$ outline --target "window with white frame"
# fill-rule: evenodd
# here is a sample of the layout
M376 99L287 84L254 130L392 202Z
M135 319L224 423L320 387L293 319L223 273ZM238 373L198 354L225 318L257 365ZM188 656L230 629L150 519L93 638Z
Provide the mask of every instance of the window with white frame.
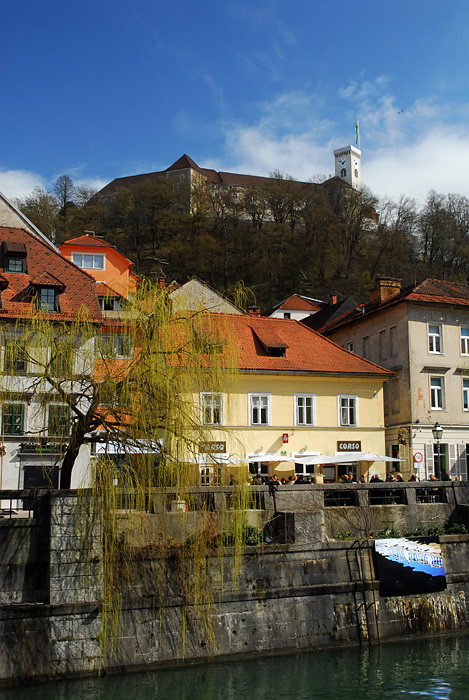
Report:
M469 379L463 379L463 410L465 411L469 411Z
M339 426L358 426L358 397L354 395L340 395L338 398Z
M295 425L298 426L315 425L315 395L309 394L295 394Z
M223 398L221 393L206 392L202 392L200 396L201 412L201 421L203 425L222 425L223 421Z
M352 342L348 342L346 345L346 349L350 352L354 352L354 343Z
M270 394L249 394L250 425L270 425Z
M461 335L461 354L464 355L469 355L469 327L461 327L460 331Z
M105 254L76 253L72 253L72 262L82 269L88 269L105 270Z
M441 326L436 324L429 324L428 331L429 353L433 353L438 354L442 353L442 347Z
M441 377L430 377L431 410L440 410L444 408L444 379Z

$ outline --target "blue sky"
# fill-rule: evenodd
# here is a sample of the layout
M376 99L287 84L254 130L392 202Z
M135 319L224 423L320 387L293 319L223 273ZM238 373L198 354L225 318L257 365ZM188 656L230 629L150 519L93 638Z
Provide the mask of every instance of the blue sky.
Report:
M0 190L10 197L24 196L36 186L49 188L58 176L67 172L75 182L101 186L119 176L164 169L186 152L201 166L261 175L276 169L303 180L333 172L333 149L355 142L355 118L360 117L363 181L380 197L414 196L422 203L430 189L469 195L466 163L469 159L469 2L463 0L249 0L214 1L168 0L3 0L1 55L3 101L0 158Z

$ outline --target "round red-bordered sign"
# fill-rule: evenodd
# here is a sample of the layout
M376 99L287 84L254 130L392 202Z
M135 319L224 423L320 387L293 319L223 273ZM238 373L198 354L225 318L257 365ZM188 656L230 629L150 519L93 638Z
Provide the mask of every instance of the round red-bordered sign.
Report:
M414 453L414 461L417 463L421 463L423 460L423 455L421 452L418 452Z

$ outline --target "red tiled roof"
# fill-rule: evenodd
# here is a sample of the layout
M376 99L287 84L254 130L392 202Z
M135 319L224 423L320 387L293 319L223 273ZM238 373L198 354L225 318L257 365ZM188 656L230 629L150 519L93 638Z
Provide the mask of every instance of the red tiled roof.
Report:
M452 303L465 304L469 303L469 286L461 283L451 282L445 280L425 279L423 282L414 287L413 291L407 295L407 299L412 299L418 301L430 301L433 303Z
M167 173L177 170L182 170L191 168L205 175L210 183L246 187L250 186L255 187L261 187L279 179L269 177L219 171L208 168L202 168L190 157L185 154L165 170L117 178L109 183L97 193L98 196L103 195L105 196L117 191L122 188L126 188L138 185L148 180L155 180L161 177L165 177ZM337 180L340 185L345 185L344 181L339 178L332 178L321 185L307 182L295 181L299 184L303 185L310 189L317 188L327 184L333 180Z
M439 304L455 304L464 306L467 305L469 306L469 299L461 297L447 296L442 296L427 294L411 293L405 299L409 301L414 301L426 303Z
M279 304L276 308L284 310L295 310L316 311L323 308L326 304L320 301L318 301L301 296L302 295L293 294L287 299Z
M31 279L30 280L32 285L36 285L54 287L59 287L65 289L66 285L64 282L58 279L47 271L41 270L29 275Z
M377 365L343 349L323 336L307 328L297 321L262 317L231 316L229 325L240 344L240 369L268 371L302 372L390 376L389 371ZM254 342L253 333L263 333L273 330L283 341L286 347L285 357L273 357L262 351Z
M191 168L199 171L201 170L192 158L191 158L185 154L179 158L174 164L167 168L167 172L169 171L185 169Z
M59 295L59 312L50 312L50 317L59 320L72 320L83 306L88 307L92 320L101 321L102 316L97 297L94 279L69 261L37 237L24 229L0 227L0 243L5 241L24 244L27 250L26 261L27 273L2 272L1 277L3 281L1 286L8 285L0 292L0 318L17 318L27 314L31 307L31 295L29 291L32 285L40 285L52 287L62 287L63 291ZM0 269L4 261L0 258Z
M83 235L72 239L67 240L58 248L61 249L63 245L82 246L86 246L109 247L113 248L116 247L107 242L103 239L97 238L88 234Z
M96 290L99 297L119 298L123 296L111 288L104 282L96 282Z
M469 306L469 286L465 284L433 279L426 279L420 283L406 288L382 302L376 301L365 304L361 304L322 327L321 331L328 333L333 330L353 323L370 314L374 313L403 302L411 302L427 304L462 306Z
M273 348L286 349L288 346L286 342L276 333L275 329L271 327L258 325L253 331L261 343L267 348Z
M250 372L277 373L312 373L317 374L369 376L388 378L392 372L343 349L330 340L296 321L272 318L235 315L213 314L205 314L208 335L213 333L213 328L218 328L225 341L222 347L229 363L234 361L238 370ZM285 348L285 356L270 356L263 344L259 342L258 338L274 339ZM168 360L182 365L184 360L171 355ZM180 327L175 329L176 336L182 331ZM228 359L233 351L235 358ZM198 325L203 322L199 318ZM207 355L207 363L211 356Z

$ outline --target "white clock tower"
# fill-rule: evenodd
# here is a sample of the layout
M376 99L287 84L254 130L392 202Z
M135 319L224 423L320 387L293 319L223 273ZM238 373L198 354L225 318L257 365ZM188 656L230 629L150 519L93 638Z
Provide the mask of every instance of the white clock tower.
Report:
M335 175L346 182L357 190L361 190L361 150L354 146L350 145L345 147L334 150L335 162Z

